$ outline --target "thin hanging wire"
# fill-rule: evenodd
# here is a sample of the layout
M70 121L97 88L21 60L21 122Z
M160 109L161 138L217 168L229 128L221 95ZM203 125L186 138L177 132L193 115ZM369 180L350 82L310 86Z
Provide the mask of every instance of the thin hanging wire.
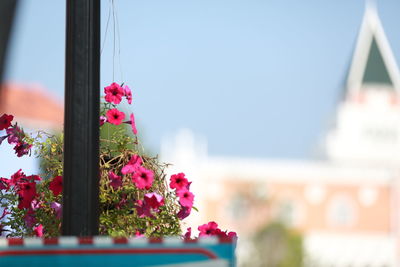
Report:
M101 48L101 56L103 51L103 50L105 46L105 43L107 39L107 36L109 24L111 13L111 5L109 5L108 12L108 16L106 26L103 42Z
M115 81L115 46L116 40L115 35L116 31L115 29L116 25L115 20L115 11L114 0L112 0L113 19L113 57L112 61L113 59L113 65L112 63L113 69L113 81Z
M121 43L120 32L119 21L118 16L117 9L115 9L115 13L117 30L118 48L118 59L120 74L122 83L123 81L124 83L124 78L122 66L121 53Z

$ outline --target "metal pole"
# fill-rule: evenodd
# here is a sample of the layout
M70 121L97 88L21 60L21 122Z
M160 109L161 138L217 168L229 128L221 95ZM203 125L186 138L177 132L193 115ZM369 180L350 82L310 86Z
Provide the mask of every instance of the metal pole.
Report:
M11 30L13 23L18 0L1 0L0 3L0 94L2 86L3 77L5 70L6 61L7 49L9 41ZM0 97L1 102L2 97Z
M99 190L99 114L100 92L99 86L100 74L100 0L67 0L66 17L66 73L65 82L64 157L63 180L64 184L63 193L63 208L62 235L88 236L97 235L99 226L99 200L98 196Z

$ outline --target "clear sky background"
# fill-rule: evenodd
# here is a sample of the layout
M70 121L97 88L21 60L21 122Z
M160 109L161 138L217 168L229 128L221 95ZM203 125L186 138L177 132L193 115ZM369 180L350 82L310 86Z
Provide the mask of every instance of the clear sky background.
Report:
M319 144L334 118L336 106L341 94L343 81L348 67L366 4L363 0L309 0L303 1L290 0L114 0L119 24L120 48L120 60L117 45L115 63L115 81L128 83L134 91L134 110L142 137L150 150L157 152L162 137L184 127L189 128L208 139L210 154L259 157L298 158L309 158L317 153ZM21 0L9 57L7 80L28 83L40 83L62 100L64 92L65 20L65 0ZM396 58L400 62L400 0L380 0L377 4L382 23ZM102 88L113 81L113 18L111 14L107 36L102 55L101 82ZM102 0L102 39L104 39L110 1Z

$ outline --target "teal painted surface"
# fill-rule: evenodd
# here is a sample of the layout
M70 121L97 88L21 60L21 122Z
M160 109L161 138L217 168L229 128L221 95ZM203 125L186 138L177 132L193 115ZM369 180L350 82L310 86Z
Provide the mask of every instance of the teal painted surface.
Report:
M62 267L71 266L84 266L88 267L93 266L99 267L128 266L153 266L167 264L175 264L191 262L203 262L211 259L207 256L199 253L170 253L166 254L162 253L146 254L89 254L68 254L59 255L55 254L43 255L26 255L0 256L0 266L14 267L15 266L58 266ZM86 249L95 249L99 251L113 249L111 250L126 249L145 249L169 249L174 248L178 249L185 248L200 248L205 249L213 253L220 259L224 259L229 262L228 266L235 266L234 248L234 244L218 244L214 245L192 244L177 245L177 246L159 244L143 245L144 246L130 245L118 245L97 247L92 245L85 245L78 248L83 251ZM47 246L45 247L15 247L0 249L0 251L23 251L27 249L38 251L53 251L57 254L57 250L70 249L77 250L78 247Z

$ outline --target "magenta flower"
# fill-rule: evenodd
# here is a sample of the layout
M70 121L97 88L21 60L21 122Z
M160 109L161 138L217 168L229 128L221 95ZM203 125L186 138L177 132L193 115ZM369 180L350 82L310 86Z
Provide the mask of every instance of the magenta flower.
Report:
M154 174L152 170L149 170L141 166L139 166L136 170L132 178L132 180L135 184L137 188L142 189L150 189L150 188L152 185L154 178Z
M43 226L42 224L38 224L40 225L38 226L33 229L36 236L39 237L43 237Z
M2 130L6 129L11 126L11 122L13 119L14 118L13 115L11 115L3 114L0 118L0 130Z
M188 240L192 239L191 238L191 227L188 227L186 233L184 234L184 238Z
M125 117L125 116L124 112L122 112L115 108L108 110L106 114L107 120L110 123L116 125L120 125Z
M100 126L105 125L103 124L107 122L107 118L104 116L100 116Z
M23 134L23 131L17 126L15 125L14 127L6 129L6 132L8 136L8 143L11 144L18 144L20 140L20 136L24 135Z
M135 118L133 113L131 113L130 118L130 120L128 121L123 122L131 125L132 132L136 135L137 135L137 130L135 122Z
M144 237L144 235L145 234L141 233L138 229L135 234L135 238L137 238Z
M171 175L170 182L170 187L171 189L175 189L180 190L187 187L189 183L187 179L185 178L185 174L183 173L179 173L177 174Z
M53 178L53 179L49 184L49 189L53 192L54 196L57 196L62 193L63 187L63 181L62 176L57 176Z
M200 231L199 236L210 236L215 235L218 231L219 230L218 225L216 222L212 221L207 224L204 224L198 227L199 233Z
M33 145L23 142L18 142L15 146L14 148L15 152L17 155L17 157L21 157L29 153L32 146Z
M33 201L32 199L31 206L31 210L34 211L42 207L43 202L41 201L37 201L35 198Z
M137 167L141 166L142 162L142 160L140 156L138 155L133 155L127 164L122 168L121 173L125 175L129 173L133 173L136 171Z
M132 93L130 88L126 85L124 86L123 87L124 93L126 98L128 102L128 104L131 104L132 102Z
M110 103L118 104L121 102L122 98L123 95L124 97L124 91L121 87L121 86L114 82L110 85L104 88L104 91L106 95L105 98L106 101Z
M238 237L236 232L230 231L232 232L230 232L226 235L230 238L234 238L234 239Z
M177 191L177 194L179 198L179 203L184 207L190 208L193 206L194 196L190 191L185 188L181 189L182 190Z
M62 215L62 205L60 203L56 202L52 202L50 205L51 208L54 209L57 218L60 219Z
M29 226L29 228L34 226L36 223L37 222L35 216L34 218L33 212L29 212L29 210L24 217L25 224L26 224L28 228Z
M153 193L149 193L145 194L144 199L144 200L153 210L158 211L159 207L163 205L164 205L164 198L160 195L154 192Z
M122 187L122 181L121 177L115 174L114 172L110 171L108 176L110 181L110 186L112 186L114 190L118 189L121 185Z
M135 208L137 212L137 214L140 218L149 217L153 217L152 213L151 215L150 206L145 201L139 200L136 203Z
M191 212L191 209L193 208L189 207L185 207L181 206L181 208L177 215L177 217L181 220L182 220L189 216Z

